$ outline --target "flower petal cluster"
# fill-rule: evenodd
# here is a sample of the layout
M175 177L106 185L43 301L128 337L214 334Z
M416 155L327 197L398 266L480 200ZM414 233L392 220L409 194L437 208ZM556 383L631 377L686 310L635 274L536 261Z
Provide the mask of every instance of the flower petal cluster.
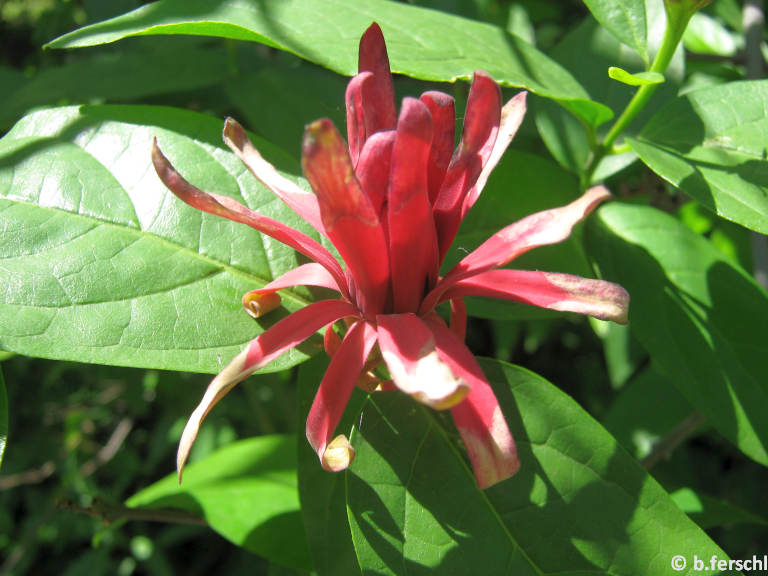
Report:
M576 312L625 323L629 296L619 285L557 273L500 268L529 249L566 240L574 226L611 194L603 187L592 188L570 204L529 216L500 230L441 277L439 271L464 216L470 210L521 123L525 110L525 92L502 105L500 88L485 72L476 72L470 89L460 141L454 149L456 119L453 99L445 93L429 91L415 98L404 98L398 114L384 37L375 23L360 38L359 73L349 82L346 93L347 139L343 139L329 120L323 118L307 126L302 147L302 168L315 194L308 193L281 175L258 153L237 121L226 119L223 139L253 174L332 244L343 259L344 267L315 239L245 207L229 197L201 191L182 178L154 144L153 160L158 176L175 195L197 209L244 223L294 248L311 260L243 297L244 307L257 318L280 305L279 290L299 285L319 286L338 291L339 298L314 302L282 320L250 342L211 383L184 430L178 454L179 477L200 426L210 409L236 384L318 331L325 329L325 348L331 359L308 416L305 433L325 469L336 472L349 466L355 453L346 436L334 434L355 385L372 391L398 389L433 409L450 410L473 467L478 486L483 489L514 474L519 467L516 447L496 398L475 359L463 343L466 324L465 296L497 297L560 311ZM450 304L450 324L446 324L434 308L445 301ZM389 376L380 378L382 362Z

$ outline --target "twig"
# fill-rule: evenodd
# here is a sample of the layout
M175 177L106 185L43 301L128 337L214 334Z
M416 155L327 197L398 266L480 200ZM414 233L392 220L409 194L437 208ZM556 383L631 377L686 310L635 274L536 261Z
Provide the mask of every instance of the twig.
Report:
M94 473L97 469L110 461L122 445L133 427L133 421L129 418L123 418L116 427L105 445L99 451L95 457L85 462L81 467L81 474L85 477L89 476Z
M694 433L705 420L704 416L699 413L693 413L679 424L667 435L659 440L653 447L650 454L640 461L641 465L648 471L661 460L668 460L676 448Z
M53 474L56 467L53 461L48 461L38 468L0 477L0 491L11 489L19 486L37 484L41 483Z
M202 518L188 512L179 510L161 509L130 508L119 504L108 504L97 500L91 507L82 507L68 501L64 501L57 504L57 509L70 511L100 519L106 525L119 521L124 520L188 524L206 526L207 522Z

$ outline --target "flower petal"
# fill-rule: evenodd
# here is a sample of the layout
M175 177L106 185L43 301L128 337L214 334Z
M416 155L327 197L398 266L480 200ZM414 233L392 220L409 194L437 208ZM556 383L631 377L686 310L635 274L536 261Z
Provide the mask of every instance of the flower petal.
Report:
M463 400L469 392L469 387L466 381L456 375L439 356L435 348L435 341L429 328L419 317L411 313L404 314L382 315L377 316L379 346L384 360L397 387L421 403L440 410L450 408Z
M460 224L465 197L480 175L483 167L492 152L497 135L501 112L501 94L498 86L486 73L478 71L475 74L468 99L461 141L452 158L439 193L434 204L434 217L438 236L441 261L454 238Z
M450 299L450 329L463 343L466 338L467 316L467 311L466 306L462 298L460 297Z
M334 354L317 392L308 416L306 427L306 435L309 442L317 453L324 468L329 471L339 471L348 467L354 457L354 451L345 436L341 435L331 438L339 422L367 358L376 341L376 330L369 323L362 321L354 324L347 333L341 344Z
M357 166L359 157L368 137L366 125L365 113L366 111L364 100L364 86L369 83L373 82L373 76L371 72L362 72L351 79L346 88L345 95L348 146L350 155L353 165Z
M461 218L462 219L475 203L479 197L491 173L498 163L514 137L522 122L526 111L526 100L527 92L521 92L506 103L501 111L501 118L498 133L490 155L485 162L481 172L474 185L467 194L464 201Z
M365 314L373 315L383 310L387 302L389 294L389 272L388 253L384 232L379 219L371 203L363 192L355 175L346 146L330 120L323 119L314 122L307 127L303 142L302 163L305 174L317 196L326 232L344 260L356 286L356 301Z
M199 210L227 218L234 221L246 224L267 235L293 248L326 268L340 286L346 283L343 271L331 253L310 237L278 221L262 215L246 207L230 197L204 192L186 181L173 167L160 150L155 139L153 143L152 160L158 176L168 189L184 202Z
M430 203L434 204L441 187L453 153L455 134L455 106L454 99L447 94L437 91L428 91L421 95L420 99L429 109L433 123L433 135L428 168L429 192Z
M389 179L388 213L389 250L394 312L416 312L426 291L433 286L437 278L439 264L432 209L429 201L427 165L432 139L432 125L429 110L425 104L413 98L407 98L403 100L391 162L391 175Z
M364 192L373 206L374 211L378 214L382 225L386 225L386 209L391 163L392 151L396 135L395 131L390 130L376 133L367 140L364 145L355 169L356 175Z
M498 402L481 369L468 349L444 323L436 314L430 314L426 320L435 338L437 352L442 360L458 375L470 385L470 392L464 401L453 407L452 412L455 423L464 443L471 461L477 484L480 489L485 489L515 474L520 466L516 446Z
M317 230L321 234L325 236L325 231L321 221L319 208L316 197L312 194L303 190L297 185L277 172L275 168L265 160L251 142L242 126L232 118L227 118L224 125L223 138L228 147L237 155L255 177L266 186L301 217Z
M554 310L584 314L603 320L609 320L620 323L626 323L628 318L629 295L623 287L607 281L584 278L568 274L501 269L487 271L459 281L444 294L442 299L451 299L452 304L457 296L481 296L506 299Z
M368 137L378 131L395 129L397 115L394 94L394 88L385 41L381 29L377 23L372 23L362 36L359 45L358 69L360 73L370 71L373 76L373 80L363 92L363 102Z
M208 387L200 403L190 417L182 434L177 455L177 469L180 482L185 463L203 420L214 405L236 385L256 370L260 369L289 349L298 345L323 327L343 317L357 314L356 309L349 303L337 300L325 300L308 305L285 318L251 341L213 380Z
M291 270L266 285L262 288L251 291L245 294L242 299L243 305L248 313L255 318L258 318L280 305L280 296L276 294L276 291L300 285L323 287L338 291L347 296L346 285L339 286L335 280L324 267L316 263L307 263Z
M506 227L492 236L479 247L460 261L436 286L425 298L420 311L425 312L433 308L447 289L460 280L503 265L529 250L539 246L557 243L568 238L574 226L583 219L602 202L612 196L604 186L595 186L586 191L582 196L568 205L532 214Z

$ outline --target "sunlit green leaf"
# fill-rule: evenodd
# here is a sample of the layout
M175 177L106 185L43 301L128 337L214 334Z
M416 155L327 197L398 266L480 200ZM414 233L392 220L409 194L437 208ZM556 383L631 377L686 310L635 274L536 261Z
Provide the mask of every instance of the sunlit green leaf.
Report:
M650 168L715 213L753 230L768 234L768 165L766 161L768 133L768 117L764 114L768 104L768 81L743 81L697 90L675 100L660 110L636 138L627 139L630 145Z
M129 507L182 509L204 517L213 529L232 542L280 564L309 569L311 563L306 545L298 496L296 469L296 437L273 435L252 438L231 444L209 456L186 467L183 483L179 486L175 473L142 490L128 499L126 503Z
M664 490L577 403L549 382L523 369L487 359L481 365L494 388L518 446L522 469L513 477L483 492L478 491L460 445L444 428L441 415L417 405L399 393L374 395L364 410L352 440L358 454L348 474L347 502L356 551L364 574L418 574L463 575L476 573L480 566L495 567L497 574L531 575L596 573L617 575L662 574L669 570L670 559L676 554L722 555L715 543L677 508Z
M0 308L0 348L28 355L100 363L215 373L263 329L244 312L239 301L244 293L297 265L295 252L245 226L196 211L175 198L160 182L150 164L151 141L154 136L179 171L201 188L235 196L265 214L306 230L302 221L254 179L231 153L224 151L220 140L221 120L190 112L169 108L103 106L45 110L26 117L0 141L0 227L3 231L1 281L6 293ZM311 342L300 350L289 351L273 365L274 370L295 363L317 348ZM289 310L305 305L310 293L285 293L283 304ZM268 156L297 171L294 161L262 142L258 145ZM285 315L285 309L266 316L267 326Z
M356 74L358 45L361 34L374 20L380 24L386 38L393 71L426 80L451 81L471 79L475 70L483 69L504 85L524 88L550 98L557 99L590 124L598 124L610 118L610 112L605 106L589 100L585 91L569 73L531 45L495 26L405 4L380 0L369 0L363 3L352 0L267 0L257 3L246 3L236 0L161 0L119 17L74 31L51 42L50 48L70 48L110 43L129 36L163 34L187 34L217 36L263 43L287 51L346 75Z
M618 2L614 0L583 0L597 21L614 35L620 41L634 49L644 61L648 62L646 11L645 0L626 0Z
M730 503L707 495L698 493L689 488L681 488L670 494L676 504L703 529L708 529L720 526L728 526L740 523L762 525L768 525L768 521L760 516Z
M609 67L608 72L609 77L615 80L630 86L639 86L657 84L663 83L665 79L663 75L657 72L641 72L632 74L618 67Z
M614 204L602 207L586 228L587 245L603 276L624 286L631 295L629 325L656 364L678 388L692 406L704 415L717 430L757 462L768 465L768 423L762 409L768 402L768 382L765 378L763 341L768 320L768 295L752 278L704 239L670 216L650 207Z

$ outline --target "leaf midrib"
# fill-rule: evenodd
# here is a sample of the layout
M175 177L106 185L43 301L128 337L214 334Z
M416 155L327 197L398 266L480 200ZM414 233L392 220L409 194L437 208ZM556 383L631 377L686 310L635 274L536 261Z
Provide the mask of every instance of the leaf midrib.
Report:
M95 217L73 212L52 206L44 206L25 200L18 199L12 195L3 197L10 201L37 209L67 214L68 216L81 219L94 225L94 227L103 226L116 229L124 233L128 232L141 238L148 238L174 250L183 253L192 258L206 263L222 272L226 272L232 275L237 276L261 286L268 284L271 280L265 279L251 272L247 272L231 265L221 262L183 245L177 244L163 237L147 232L140 228L134 228L113 222L102 220ZM301 306L306 306L311 303L290 290L283 290L280 295ZM151 294L137 294L134 298L144 297ZM205 274L205 278L211 277L215 274ZM133 298L122 298L119 300L124 301ZM107 300L102 303L114 302L114 300ZM97 302L90 302L84 304L93 304ZM169 291L178 287L174 286ZM75 305L84 305L79 303Z

